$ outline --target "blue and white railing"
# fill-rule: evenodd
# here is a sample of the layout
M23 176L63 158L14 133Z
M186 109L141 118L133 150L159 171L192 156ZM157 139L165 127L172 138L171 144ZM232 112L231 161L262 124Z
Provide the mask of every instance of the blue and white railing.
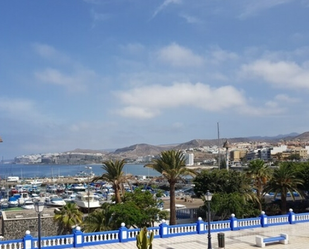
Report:
M135 241L137 235L140 229L127 229L123 222L119 230L89 233L83 233L78 226L75 230L73 234L47 237L41 237L41 248L48 249L68 248L89 246L101 244L116 243L124 243L130 241ZM305 213L295 214L291 208L288 214L273 216L267 216L263 211L260 216L255 218L237 219L233 213L229 220L219 221L214 221L210 222L210 228L211 232L233 231L252 228L273 226L278 225L292 224L304 222L309 222L309 213ZM200 217L196 223L176 225L167 225L164 219L159 226L147 228L150 231L154 231L154 238L164 238L178 236L197 234L205 234L208 230L208 222L204 222ZM17 240L0 241L0 249L38 249L38 238L32 237L30 231L26 231L26 234L23 239Z

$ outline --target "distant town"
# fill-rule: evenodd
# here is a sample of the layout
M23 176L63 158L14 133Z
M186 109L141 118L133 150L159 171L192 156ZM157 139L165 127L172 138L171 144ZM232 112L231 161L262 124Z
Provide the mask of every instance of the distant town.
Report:
M290 160L305 161L309 159L309 140L308 132L300 135L286 139L264 139L265 141L261 138L252 140L236 138L216 140L193 140L186 143L170 146L156 146L144 144L135 145L117 150L113 152L95 151L78 149L73 151L58 153L52 153L28 155L17 156L12 163L21 164L101 164L104 160L115 159L124 159L129 163L147 163L160 154L160 152L168 149L183 150L187 160L187 165L216 165L222 160L230 166L236 166L244 164L255 159L260 159L266 162L273 163L273 162Z

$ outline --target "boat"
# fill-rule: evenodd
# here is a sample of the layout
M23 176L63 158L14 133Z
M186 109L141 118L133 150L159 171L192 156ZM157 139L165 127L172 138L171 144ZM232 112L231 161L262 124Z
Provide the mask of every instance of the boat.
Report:
M72 191L77 192L86 191L86 188L84 184L78 183L80 184L72 184L71 189Z
M34 208L34 202L30 199L26 200L25 200L23 204L22 203L21 208L28 210L33 210Z
M43 183L44 182L38 179L35 179L29 182L30 184L35 186L38 187L42 185Z
M11 196L10 198L9 196L8 202L8 206L11 207L17 207L19 204L18 199L15 197Z
M55 185L47 185L46 188L46 192L51 193L56 193L57 191L57 186Z
M0 202L0 209L7 209L9 206L8 200L6 199L1 199Z
M67 203L74 203L75 202L76 194L74 193L70 194L72 195L67 195L64 197L64 201Z
M34 193L32 193L31 196L32 201L36 202L41 200L41 198L38 194Z
M50 197L45 199L45 204L46 206L55 207L62 207L66 205L66 203L62 197L58 196L50 196Z
M28 192L22 192L20 193L19 194L18 203L20 206L24 204L24 202L28 200L32 200L32 199L29 194Z
M77 193L74 201L77 206L82 210L95 209L101 207L99 200L94 197L96 196L92 193L80 192L82 193Z
M19 182L20 180L18 176L8 176L7 178L7 182Z

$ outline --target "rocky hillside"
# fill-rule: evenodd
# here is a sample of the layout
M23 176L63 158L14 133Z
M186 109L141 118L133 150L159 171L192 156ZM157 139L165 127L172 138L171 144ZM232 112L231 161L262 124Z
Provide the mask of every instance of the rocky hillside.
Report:
M280 135L273 137L261 137L263 136L236 138L221 138L218 142L218 139L196 139L186 142L178 144L172 145L162 145L158 146L146 144L137 144L122 148L120 148L112 152L106 152L101 151L107 156L111 158L135 158L140 156L155 155L159 155L162 151L172 149L178 150L179 149L187 149L200 147L205 146L222 146L227 139L230 143L251 142L259 142L263 141L271 143L277 143L280 141L293 141L304 142L309 141L309 131L301 134L292 133L287 135Z
M129 157L133 154L136 156L140 156L155 155L160 154L162 151L171 149L174 147L172 146L167 146L169 147L163 146L157 146L146 144L137 144L131 146L119 149L112 153L111 154L124 156L125 157Z

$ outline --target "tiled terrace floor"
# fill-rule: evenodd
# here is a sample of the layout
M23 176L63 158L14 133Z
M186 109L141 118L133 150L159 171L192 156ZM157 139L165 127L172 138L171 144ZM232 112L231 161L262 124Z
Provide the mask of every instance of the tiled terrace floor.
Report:
M225 236L225 249L243 249L258 248L255 243L255 235L270 236L277 236L281 233L286 233L289 237L289 243L286 245L276 243L266 245L266 248L271 249L309 249L309 222L290 225L285 225L273 226L265 228L246 229L246 230L224 232ZM202 235L190 235L167 238L156 238L153 242L153 249L194 249L207 248L207 233ZM130 242L100 245L95 246L83 247L83 249L137 249L135 241ZM217 237L217 233L212 233L212 249L218 249Z

